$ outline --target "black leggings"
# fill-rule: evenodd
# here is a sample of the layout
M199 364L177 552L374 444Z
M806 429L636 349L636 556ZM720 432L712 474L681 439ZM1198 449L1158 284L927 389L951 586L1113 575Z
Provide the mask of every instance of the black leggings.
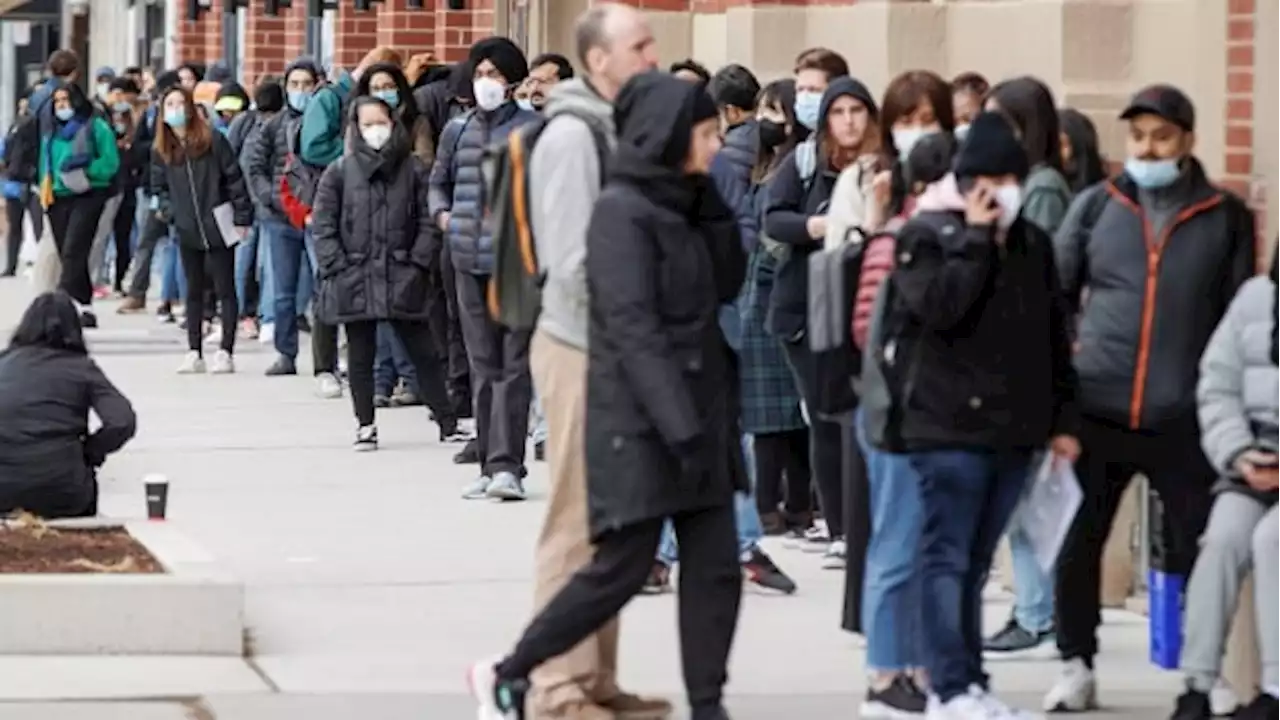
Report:
M456 415L450 405L444 379L444 366L438 354L428 324L393 320L389 324L401 341L416 372L422 399L442 426L452 425ZM354 410L359 425L366 426L374 424L375 415L374 404L375 387L374 368L377 349L377 321L359 321L345 324L348 344L348 378Z
M61 272L58 287L66 292L81 306L91 305L93 292L89 267L89 257L100 218L108 197L106 191L94 190L81 195L56 198L47 211L55 244L61 260Z
M761 515L776 513L781 504L788 515L797 516L811 512L811 476L809 452L809 431L803 428L783 432L756 434L753 439L756 468L756 497L758 510Z
M726 665L738 618L742 584L733 505L724 505L675 515L671 518L680 548L681 561L678 608L683 675L689 702L693 708L718 705L727 676ZM503 679L524 679L541 664L568 651L616 615L640 591L651 568L662 531L663 519L653 519L625 526L598 537L592 562L577 572L530 622L511 655L496 666L496 674Z
M203 343L203 319L205 315L206 295L208 280L211 277L218 305L222 334L220 347L229 353L233 352L236 332L237 310L234 270L234 249L219 245L207 250L198 250L180 243L179 247L181 262L187 283L186 312L189 349L201 353Z
M123 282L128 270L132 257L132 247L131 243L136 217L137 199L136 190L127 189L123 192L121 201L113 221L113 236L115 251L115 269L113 287L116 291L123 291Z

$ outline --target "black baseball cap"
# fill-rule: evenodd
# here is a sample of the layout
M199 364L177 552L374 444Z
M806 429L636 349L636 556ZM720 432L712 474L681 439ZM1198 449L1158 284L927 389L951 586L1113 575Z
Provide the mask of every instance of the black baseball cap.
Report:
M1191 101L1182 91L1170 85L1156 84L1142 89L1135 94L1120 116L1120 120L1128 120L1143 114L1154 114L1180 127L1185 131L1194 131L1195 123L1195 110Z

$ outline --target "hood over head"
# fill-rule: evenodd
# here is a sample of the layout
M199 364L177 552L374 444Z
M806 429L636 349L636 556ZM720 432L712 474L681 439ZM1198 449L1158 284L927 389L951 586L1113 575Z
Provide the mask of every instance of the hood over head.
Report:
M819 117L819 128L825 129L827 117L835 101L841 97L850 96L862 102L868 109L873 118L878 117L878 107L874 97L869 90L860 80L847 76L841 76L831 80L821 99Z
M303 70L309 72L318 83L324 77L321 67L309 56L302 56L297 58L286 66L285 72L281 75L281 82L286 84L290 74L296 70Z
M714 103L704 86L677 79L669 74L652 71L635 76L624 85L617 98L614 109L614 119L618 134L620 156L625 153L629 160L640 161L678 173L688 153L692 129L698 122L719 116Z
M409 155L410 141L408 129L398 114L380 99L369 95L355 97L349 110L349 120L345 146L345 153L353 157L366 177L371 177L380 172L386 177L390 177ZM359 110L366 105L377 105L388 111L392 121L390 138L380 150L376 150L367 144L359 128Z

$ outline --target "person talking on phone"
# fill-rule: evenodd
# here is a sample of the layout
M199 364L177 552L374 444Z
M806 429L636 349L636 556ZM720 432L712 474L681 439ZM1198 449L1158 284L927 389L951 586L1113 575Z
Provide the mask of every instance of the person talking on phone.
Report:
M897 266L886 283L887 296L876 336L869 339L868 358L878 362L893 402L881 439L885 450L903 453L919 476L923 518L919 557L922 564L924 663L939 710L932 718L1020 717L989 693L989 679L983 669L981 626L972 619L981 610L982 592L996 546L1025 486L1034 453L1046 447L1064 462L1073 462L1081 451L1076 434L1076 375L1072 366L1066 307L1059 290L1051 238L1021 216L1021 185L1030 170L1027 156L1010 125L996 113L978 114L953 163L953 172L939 181L938 202L918 211L897 237Z
M1277 261L1274 247L1269 275L1253 277L1241 286L1211 338L1201 359L1196 395L1203 451L1220 474L1208 523L1186 591L1186 618L1181 664L1186 677L1186 690L1176 702L1173 720L1206 720L1212 716L1209 694L1219 678L1227 638L1243 580L1253 566L1257 641L1263 666L1257 698L1236 713L1235 718L1263 720L1276 717L1280 692L1280 629L1276 626L1280 611L1278 566L1280 562L1280 531L1277 516L1277 450L1280 446L1280 370L1277 366Z

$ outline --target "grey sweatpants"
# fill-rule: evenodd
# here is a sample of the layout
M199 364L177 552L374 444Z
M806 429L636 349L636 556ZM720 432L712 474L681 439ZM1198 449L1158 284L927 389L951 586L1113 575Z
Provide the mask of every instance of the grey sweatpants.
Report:
M1280 685L1280 590L1280 533L1276 505L1268 507L1248 495L1227 491L1216 497L1186 593L1185 618L1185 636L1181 657L1182 667L1192 688L1207 693L1219 678L1224 650L1243 581L1251 568L1254 573L1256 624L1262 669L1261 688L1273 694Z

